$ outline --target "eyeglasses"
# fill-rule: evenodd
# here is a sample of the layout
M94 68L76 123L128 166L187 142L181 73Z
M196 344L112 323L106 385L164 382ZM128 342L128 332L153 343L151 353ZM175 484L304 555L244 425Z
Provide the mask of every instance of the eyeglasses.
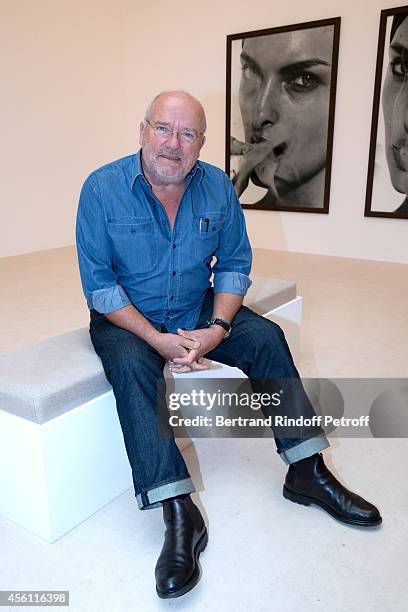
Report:
M147 120L144 121L151 127L157 137L162 139L166 139L175 134L179 137L181 141L190 144L194 143L197 139L202 133L198 133L192 129L185 128L177 132L170 127L165 125L159 124L154 126Z

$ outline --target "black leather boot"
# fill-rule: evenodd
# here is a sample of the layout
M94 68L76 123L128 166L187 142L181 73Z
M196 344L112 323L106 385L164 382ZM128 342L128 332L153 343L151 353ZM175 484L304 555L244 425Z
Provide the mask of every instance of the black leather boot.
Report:
M324 463L323 456L319 453L290 465L287 473L283 490L284 497L294 502L305 505L316 504L325 510L335 518L345 523L367 527L379 525L382 519L378 509L358 495L350 491L341 484L328 469Z
M197 584L200 574L200 568L198 563L199 555L206 547L208 540L207 530L200 511L188 495L182 498L178 497L163 501L163 516L166 527L164 543L155 568L156 586L157 595L161 598L173 598L181 596L190 590Z

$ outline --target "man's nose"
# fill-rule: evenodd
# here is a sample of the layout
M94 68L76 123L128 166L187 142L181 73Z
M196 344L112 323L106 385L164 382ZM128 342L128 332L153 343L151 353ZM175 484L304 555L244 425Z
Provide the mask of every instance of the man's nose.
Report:
M279 85L275 80L269 79L268 80L259 92L256 105L256 113L254 119L255 125L258 131L272 126L278 122L280 117L281 111L280 105L281 105Z
M173 131L166 139L166 145L172 148L179 148L179 135L177 131L173 130Z

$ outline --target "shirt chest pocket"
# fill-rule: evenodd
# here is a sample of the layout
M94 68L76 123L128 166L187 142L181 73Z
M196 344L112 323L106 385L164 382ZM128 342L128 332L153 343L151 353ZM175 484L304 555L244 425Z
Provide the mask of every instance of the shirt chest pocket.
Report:
M123 268L130 274L135 275L139 275L147 274L153 271L157 265L157 241L154 237L154 230L153 219L145 218L130 218L113 219L108 221L108 229L112 244L114 261L118 266Z
M200 257L208 258L217 250L220 240L220 233L226 221L226 216L221 213L211 213L202 216L194 215L194 230L193 232L194 242L197 246Z

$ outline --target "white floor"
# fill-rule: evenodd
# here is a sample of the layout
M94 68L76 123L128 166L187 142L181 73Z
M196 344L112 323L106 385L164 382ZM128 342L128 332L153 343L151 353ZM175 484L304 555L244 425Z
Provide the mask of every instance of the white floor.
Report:
M379 506L384 520L382 527L367 530L342 525L319 509L292 504L281 496L286 467L275 453L273 440L201 440L185 451L185 457L198 491L198 499L209 527L210 544L201 556L203 572L199 585L188 594L176 600L159 600L155 594L154 567L163 542L163 523L160 509L139 512L132 488L55 543L49 544L0 516L0 589L70 590L70 611L83 612L161 611L168 609L195 611L212 610L306 612L402 612L408 609L406 569L408 562L408 486L406 476L408 440L334 440L324 458L344 483ZM255 273L297 280L300 294L304 296L303 355L298 367L304 376L406 377L408 348L408 266L297 254L258 251L255 255ZM0 353L88 324L88 315L80 290L73 248L68 248L0 260L1 285L9 288L0 306Z
M379 528L365 529L346 526L334 520L320 509L294 504L284 499L281 492L286 467L275 454L273 440L202 440L185 452L209 529L209 544L200 559L203 571L200 582L194 590L177 600L160 601L156 595L153 569L162 544L163 528L160 508L144 512L137 510L131 489L52 545L48 544L4 519L0 519L1 564L0 589L70 590L70 608L76 612L91 612L136 610L146 612L168 609L194 611L215 610L288 611L300 609L305 612L323 611L404 612L407 608L406 576L408 528L406 515L408 500L405 471L407 440L343 440L325 453L327 462L345 483L379 505L385 522Z

